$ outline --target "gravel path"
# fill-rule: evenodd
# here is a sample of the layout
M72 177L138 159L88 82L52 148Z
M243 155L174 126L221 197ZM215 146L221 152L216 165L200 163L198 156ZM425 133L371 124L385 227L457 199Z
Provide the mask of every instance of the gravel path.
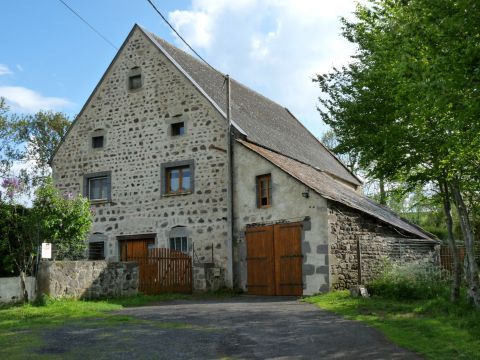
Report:
M418 355L390 343L378 331L361 323L347 320L319 309L315 306L287 298L266 298L241 296L222 300L190 301L178 301L121 310L118 314L131 316L135 319L119 324L102 325L98 323L70 325L47 331L43 335L44 345L36 354L51 355L67 359L225 359L421 359Z

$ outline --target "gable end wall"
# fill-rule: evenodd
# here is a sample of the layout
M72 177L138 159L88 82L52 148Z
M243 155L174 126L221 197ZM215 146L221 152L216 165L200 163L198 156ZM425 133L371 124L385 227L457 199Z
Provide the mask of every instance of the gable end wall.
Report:
M212 105L151 42L138 27L132 34L68 134L52 162L54 183L63 192L82 193L84 176L91 173L111 171L111 202L93 205L94 217L93 233L106 235L105 253L108 259L119 259L118 236L145 234L156 234L156 246L169 247L168 239L171 229L176 226L186 226L190 235L189 240L196 252L194 262L211 262L212 250L214 265L226 269L227 259L227 162L226 153L217 149L226 149L227 143L226 139L227 125L225 120ZM161 166L166 163L174 163L180 161L193 161L195 169L194 193L180 196L162 196ZM143 78L143 88L130 92L127 87L129 73L134 66L140 66ZM186 136L170 137L169 128L174 116L186 122ZM105 129L105 148L101 150L91 148L91 135L97 129Z

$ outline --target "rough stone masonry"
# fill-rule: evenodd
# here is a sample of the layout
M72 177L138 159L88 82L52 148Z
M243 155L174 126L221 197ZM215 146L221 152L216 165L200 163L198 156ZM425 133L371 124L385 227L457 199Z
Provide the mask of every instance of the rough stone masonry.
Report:
M227 214L226 153L221 149L226 149L227 123L194 87L153 45L140 31L136 30L118 55L80 114L52 164L54 182L59 189L66 192L82 193L85 175L104 172L111 172L111 198L107 201L94 204L94 223L92 234L105 237L105 255L108 260L119 260L119 250L117 236L136 234L156 234L156 247L169 247L169 233L177 226L185 227L188 234L190 250L195 251L194 261L211 263L212 252L214 265L226 269ZM188 194L172 196L161 195L161 169L163 164L174 163L179 161L193 161L194 180L193 191ZM139 67L144 85L138 90L129 90L127 84L130 70ZM169 131L170 123L182 120L185 125L185 136L172 136ZM92 148L90 141L95 133L104 133L105 143L102 149ZM206 287L203 281L197 281L198 287Z
M138 265L133 262L80 261L42 261L40 264L37 278L38 284L38 295L44 294L56 298L66 297L91 299L102 298L108 298L137 295L138 291L139 272Z

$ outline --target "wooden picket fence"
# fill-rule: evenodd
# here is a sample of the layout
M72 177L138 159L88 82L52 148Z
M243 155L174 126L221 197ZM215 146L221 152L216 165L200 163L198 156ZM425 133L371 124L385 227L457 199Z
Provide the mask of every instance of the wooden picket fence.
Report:
M139 265L139 292L151 295L165 293L192 293L193 286L192 277L192 258L188 255L179 251L163 248L153 248L148 250L147 256L129 256L128 261L136 261Z

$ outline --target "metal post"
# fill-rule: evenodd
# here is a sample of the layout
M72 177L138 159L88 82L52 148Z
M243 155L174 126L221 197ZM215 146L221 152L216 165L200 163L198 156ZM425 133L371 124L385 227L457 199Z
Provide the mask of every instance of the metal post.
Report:
M232 166L233 158L232 154L233 152L232 140L231 123L231 95L230 78L227 74L225 78L226 86L226 105L227 127L227 177L228 181L227 188L227 231L228 235L227 244L227 279L226 277L227 286L233 287L233 164Z

